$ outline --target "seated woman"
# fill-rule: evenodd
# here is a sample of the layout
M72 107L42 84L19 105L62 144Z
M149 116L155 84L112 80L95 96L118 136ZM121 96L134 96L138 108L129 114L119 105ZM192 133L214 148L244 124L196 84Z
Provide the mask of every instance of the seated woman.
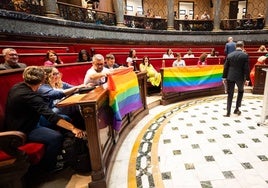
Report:
M82 84L78 86L73 86L61 80L62 75L58 70L57 68L49 66L50 67L44 67L44 70L46 74L46 78L44 84L41 85L38 90L38 93L40 93L53 111L54 112L60 115L65 119L70 121L73 120L78 117L80 118L78 114L79 114L79 110L75 106L62 108L58 108L56 105L61 99L78 91L79 88L86 87ZM54 125L48 124L48 123L42 116L40 119L40 125L43 126L47 126L49 127Z
M257 52L267 52L267 50L265 46L266 45L261 45L258 50Z
M252 69L250 73L250 77L252 85L253 86L254 86L255 80L255 66L258 65L265 65L266 63L267 56L260 56L257 61L257 62Z
M159 86L161 81L161 74L156 71L152 64L150 64L149 59L146 55L145 58L144 56L142 62L139 67L140 69L140 71L147 71L147 77L148 77L147 81L151 83L154 86Z
M80 50L78 54L78 58L77 62L88 62L92 61L92 59L88 51L84 49Z
M45 66L53 66L59 64L63 64L63 63L58 56L55 51L51 50L49 50L46 54L44 65Z
M138 70L136 63L137 64L136 60L138 59L136 55L136 50L132 49L130 49L129 54L126 60L126 62L128 67L133 67L135 72L136 71Z
M207 65L207 59L206 61L207 57L207 53L202 53L199 58L198 63L197 61L197 65Z

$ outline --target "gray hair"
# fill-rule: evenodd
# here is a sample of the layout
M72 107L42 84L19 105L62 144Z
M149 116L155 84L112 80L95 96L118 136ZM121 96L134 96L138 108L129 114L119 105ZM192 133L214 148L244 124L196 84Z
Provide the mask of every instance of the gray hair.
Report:
M99 54L95 54L92 59L93 59L93 62L97 61L101 61L99 60L104 61L104 59L103 55Z
M5 57L7 53L11 51L17 51L15 49L11 48L6 48L2 50L3 57L4 55Z

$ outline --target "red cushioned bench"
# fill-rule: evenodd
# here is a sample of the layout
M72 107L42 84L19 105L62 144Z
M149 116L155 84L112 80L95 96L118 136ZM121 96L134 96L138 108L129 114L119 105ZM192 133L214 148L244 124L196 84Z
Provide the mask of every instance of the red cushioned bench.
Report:
M19 57L19 62L24 63L28 66L34 65L37 66L42 66L44 65L46 53L18 53ZM64 63L70 63L77 62L78 54L79 53L57 53L56 51L57 54ZM4 61L4 59L2 55L0 55L0 62L3 63Z
M40 143L25 143L26 138L24 134L20 132L16 131L3 131L3 127L5 107L8 92L13 85L19 82L23 81L22 74L24 69L15 69L11 70L6 70L0 71L1 98L0 99L0 185L5 184L11 184L15 181L19 182L21 177L26 173L30 163L32 165L39 163L45 151L45 146ZM91 63L74 63L70 64L57 65L58 70L63 73L63 80L71 84L75 85L82 84L87 70L91 67ZM24 151L28 157L22 157L23 153L19 151ZM12 186L15 187L20 186L17 184ZM15 145L16 145L11 148L9 146Z
M69 48L67 47L50 46L34 46L18 45L0 45L0 51L1 53L3 49L7 48L11 48L15 49L18 53L45 53L49 50L52 50L57 52L58 53L65 53L69 52Z

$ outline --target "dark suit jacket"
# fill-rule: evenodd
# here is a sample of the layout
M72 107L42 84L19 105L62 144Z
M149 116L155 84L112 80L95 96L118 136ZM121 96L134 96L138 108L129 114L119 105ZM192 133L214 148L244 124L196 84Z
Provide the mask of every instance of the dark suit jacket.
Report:
M249 59L248 54L244 53L241 49L235 49L237 50L233 52L228 55L225 62L224 67L223 74L222 78L227 78L227 80L234 81L239 81L250 80L249 75L250 70L249 65Z

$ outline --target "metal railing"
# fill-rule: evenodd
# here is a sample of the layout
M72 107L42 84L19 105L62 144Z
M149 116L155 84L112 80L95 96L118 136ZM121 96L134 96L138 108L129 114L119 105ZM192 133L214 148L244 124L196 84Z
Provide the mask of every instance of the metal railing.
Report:
M82 22L89 23L101 24L108 25L116 25L116 20L115 13L108 12L92 9L83 8L83 7L65 3L59 2L57 2L59 9L59 15L63 18L67 20Z
M59 16L66 20L88 23L100 24L112 26L116 26L116 16L114 12L110 12L102 11L94 9L84 8L80 6L65 3L61 2L57 2L59 11ZM44 16L45 14L43 0L0 0L0 9L10 10L15 11ZM127 27L144 29L161 30L167 30L167 19L157 18L150 18L143 16L136 16L124 15L124 23ZM264 18L251 18L249 19L225 19L221 20L220 25L220 30L260 30L264 28L265 22ZM182 20L174 19L174 29L182 31L212 31L214 26L213 20Z
M162 30L166 30L167 28L167 23L166 19L156 18L149 18L145 17L137 16L124 15L124 23L127 27L136 28L149 29Z
M12 11L23 12L31 14L44 16L44 9L43 0L1 0L0 3L0 9L10 10Z
M264 18L251 18L249 19L227 19L221 20L220 27L220 29L225 30L254 30L263 29L265 24L265 22Z

